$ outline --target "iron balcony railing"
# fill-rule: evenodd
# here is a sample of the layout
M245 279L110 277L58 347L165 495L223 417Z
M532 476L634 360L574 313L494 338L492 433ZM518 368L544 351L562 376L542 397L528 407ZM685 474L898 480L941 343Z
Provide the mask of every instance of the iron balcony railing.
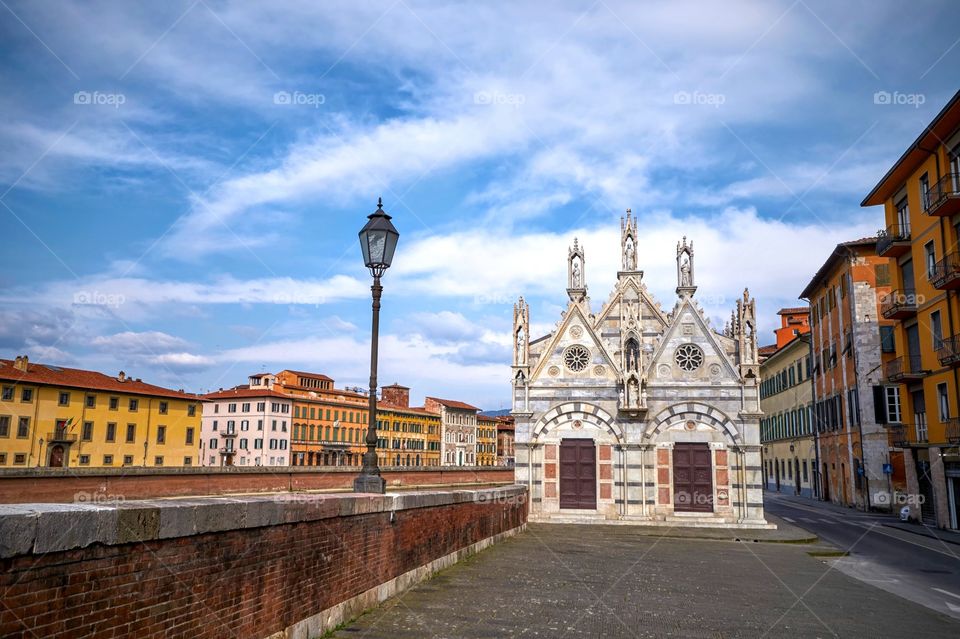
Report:
M888 319L893 319L905 317L916 313L917 309L917 295L915 289L899 289L893 291L881 299L881 313Z
M76 442L78 438L76 434L70 434L64 429L56 429L55 431L47 433L47 441L52 443L56 442L63 443L71 443Z
M960 254L955 252L948 254L942 259L934 264L930 270L929 279L931 283L934 287L939 289L954 288L960 287Z
M953 417L944 422L945 430L945 438L947 442L954 444L960 443L960 418Z
M888 426L888 429L890 444L895 447L904 447L909 445L909 438L907 434L908 430L908 426L904 424L893 424Z
M908 379L916 379L922 377L925 373L921 365L920 355L914 354L913 355L903 356L889 361L885 366L885 371L887 379L892 382Z
M894 224L878 231L877 237L878 237L876 249L878 255L884 255L891 247L894 243L903 242L909 242L911 237L910 228L908 225Z
M948 173L940 178L930 189L927 195L925 205L925 212L929 215L943 216L952 215L960 211L960 173Z
M939 363L943 366L951 366L960 364L960 336L955 335L946 338L942 338L937 346L937 355Z

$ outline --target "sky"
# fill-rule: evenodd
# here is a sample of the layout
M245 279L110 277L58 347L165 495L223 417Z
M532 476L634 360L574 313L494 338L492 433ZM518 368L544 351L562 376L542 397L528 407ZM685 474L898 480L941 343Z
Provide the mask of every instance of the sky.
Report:
M761 343L771 343L779 308L799 305L798 295L836 243L877 233L883 211L858 206L863 197L958 88L960 16L947 0L652 2L312 2L92 2L0 0L0 358L26 354L34 361L133 375L156 384L198 392L245 383L249 374L288 368L326 373L341 387L369 386L370 277L362 263L357 235L380 196L401 235L393 265L384 276L379 382L409 385L414 402L427 395L461 399L490 410L509 407L512 307L520 294L530 303L533 335L549 333L566 305L566 250L577 236L586 253L586 281L595 311L608 298L617 271L620 215L629 207L640 220L638 261L648 287L668 311L676 301L675 246L686 235L696 246L696 298L719 331L745 286L757 300Z

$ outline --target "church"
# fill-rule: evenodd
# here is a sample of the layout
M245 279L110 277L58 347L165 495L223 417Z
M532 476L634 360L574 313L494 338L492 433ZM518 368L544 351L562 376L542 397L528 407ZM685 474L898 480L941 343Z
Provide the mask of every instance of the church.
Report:
M513 329L512 410L516 425L516 481L529 487L531 521L626 523L757 528L772 527L764 520L759 432L760 409L755 302L745 290L724 330L715 331L694 297L697 290L693 242L684 238L676 247L676 301L668 312L650 294L638 265L637 221L629 210L621 220L621 271L607 300L595 313L588 295L585 247L575 239L567 257L567 305L552 333L531 339L529 308L522 296L514 307Z

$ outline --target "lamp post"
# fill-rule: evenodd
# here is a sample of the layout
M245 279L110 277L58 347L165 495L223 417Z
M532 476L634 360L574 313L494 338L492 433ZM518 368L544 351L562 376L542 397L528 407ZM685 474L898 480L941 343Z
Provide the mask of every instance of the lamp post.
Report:
M385 481L380 475L376 450L377 440L376 423L377 407L376 403L379 320L380 301L382 292L380 278L391 264L398 240L399 234L390 221L391 217L382 210L382 199L378 199L378 209L368 217L368 221L359 234L364 263L370 271L373 278L372 290L372 322L368 420L368 425L365 441L367 449L363 456L361 473L354 481L354 492L385 493Z

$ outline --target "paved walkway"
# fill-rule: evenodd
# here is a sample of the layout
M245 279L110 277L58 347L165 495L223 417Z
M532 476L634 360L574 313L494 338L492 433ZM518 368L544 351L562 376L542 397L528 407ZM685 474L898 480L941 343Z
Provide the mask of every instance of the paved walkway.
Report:
M502 637L591 638L636 637L796 637L959 636L959 622L834 571L825 560L807 553L823 550L821 546L686 539L651 536L637 527L540 524L445 571L420 586L370 612L334 635L340 638L491 638Z

